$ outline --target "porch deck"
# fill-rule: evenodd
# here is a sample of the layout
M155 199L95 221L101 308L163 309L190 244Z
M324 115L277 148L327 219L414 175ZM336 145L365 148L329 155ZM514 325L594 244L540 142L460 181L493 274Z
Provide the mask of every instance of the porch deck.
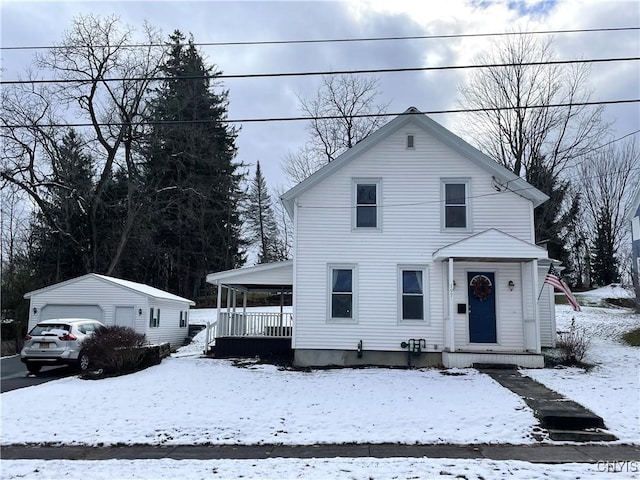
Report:
M293 324L293 317L292 313L254 312L219 312L218 317L214 322L207 323L206 329L205 354L210 354L213 349L214 356L250 356L266 354L277 354L286 350L291 351L291 340Z

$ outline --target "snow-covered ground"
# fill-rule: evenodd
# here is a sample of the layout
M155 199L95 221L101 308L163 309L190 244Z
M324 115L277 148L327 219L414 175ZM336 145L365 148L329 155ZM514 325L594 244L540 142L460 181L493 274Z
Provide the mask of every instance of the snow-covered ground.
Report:
M149 444L234 444L267 443L304 444L344 442L460 443L495 442L526 444L535 442L531 435L537 421L521 399L471 368L444 373L436 369L403 370L378 368L326 370L308 372L286 371L271 365L199 358L202 344L181 349L182 357L168 358L159 365L132 375L95 381L68 378L1 394L2 444L49 442L80 444L144 443ZM2 460L1 478L297 478L455 478L458 474L470 478L602 478L603 472L597 464L537 465L514 461L423 459L299 459L180 461L78 461ZM640 421L638 413L640 357L638 348L622 345L618 338L623 332L640 327L640 316L624 309L585 308L576 314L566 306L557 306L558 329L566 329L572 316L593 340L586 360L597 365L589 372L574 368L529 370L525 373L602 415L610 431L626 443L640 443ZM632 478L637 472L621 472L615 478Z
M582 312L574 312L568 305L557 305L556 309L557 329L564 332L570 328L571 318L575 318L575 326L584 331L586 336L591 339L585 362L595 364L594 368L587 372L578 368L531 369L522 372L552 389L584 405L603 418L609 430L625 442L640 443L640 348L628 346L621 342L622 333L640 327L640 316L627 309L583 307Z
M618 480L637 479L638 462L619 464L616 473L607 473L608 464L536 464L519 461L407 458L392 458L386 459L364 458L292 459L275 458L263 460L119 460L97 461L48 461L36 460L4 461L0 465L3 479L77 479L108 480L131 479L179 479L183 480L198 479L307 479L425 479L446 480L461 479L558 480L593 479L612 478Z

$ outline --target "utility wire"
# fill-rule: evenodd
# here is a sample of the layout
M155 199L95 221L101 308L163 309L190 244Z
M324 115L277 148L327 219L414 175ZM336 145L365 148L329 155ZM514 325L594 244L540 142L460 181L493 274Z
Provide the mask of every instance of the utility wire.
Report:
M0 125L4 128L30 128L35 127L50 128L65 127L69 128L76 127L102 127L136 125L154 125L158 126L169 125L185 125L220 123L230 124L241 123L259 123L293 121L327 120L344 118L339 115L328 115L322 116L273 117L265 118L225 119L158 121L145 120L138 122L57 123L11 124L7 123ZM405 115L427 115L487 112L509 110L520 110L567 107L640 103L640 98L635 99L623 99L568 103L564 103L515 107L500 107L465 109L431 110L394 113L352 114L351 118L393 117Z
M537 189L538 188L530 184L529 186L515 189L509 188L504 188L499 191L495 191L487 193L467 196L469 200L488 197L510 193L520 194L529 190ZM406 207L434 204L445 204L445 199L438 199L436 200L429 200L417 202L391 203L377 205L378 208L384 209ZM307 205L300 203L297 208L312 210L353 210L358 207L354 205ZM593 179L613 175L619 172L612 171L607 173L594 175L586 177L580 177L586 179ZM640 167L632 167L629 171L639 171ZM577 178L579 176L574 175L573 178Z
M193 42L193 46L249 46L295 44L347 43L388 41L411 40L446 39L457 38L499 37L521 35L543 35L562 34L608 32L633 31L640 30L640 27L613 27L612 28L566 29L516 32L505 32L457 34L423 35L401 36L371 37L349 38L321 39L268 40L264 41L238 41L216 42ZM12 51L21 50L48 50L65 49L69 47L63 45L39 46L2 46L0 50ZM176 45L188 46L188 43L141 43L120 45L124 48L139 48L168 47ZM106 48L110 45L95 45L94 48Z
M36 79L24 80L0 80L0 85L31 84L62 84L75 83L86 84L97 82L148 81L177 81L215 79L235 79L258 78L315 76L332 75L377 74L407 72L442 71L449 70L479 69L522 66L543 66L577 64L639 61L640 57L617 57L615 58L605 58L583 59L511 63L500 63L476 65L454 65L427 67L413 67L378 69L336 70L296 72L260 73L250 74L228 74L192 75L175 77L159 76L133 77L91 78Z

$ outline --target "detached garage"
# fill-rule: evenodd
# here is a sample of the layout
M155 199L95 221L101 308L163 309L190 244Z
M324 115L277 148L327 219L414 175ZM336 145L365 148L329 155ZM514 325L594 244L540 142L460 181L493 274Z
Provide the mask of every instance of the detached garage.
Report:
M30 299L29 330L40 321L58 318L88 318L100 321L106 325L120 325L132 327L139 333L144 333L150 343L169 342L173 348L182 345L188 334L188 316L190 307L196 304L192 301L143 284L92 273L25 294L24 297Z

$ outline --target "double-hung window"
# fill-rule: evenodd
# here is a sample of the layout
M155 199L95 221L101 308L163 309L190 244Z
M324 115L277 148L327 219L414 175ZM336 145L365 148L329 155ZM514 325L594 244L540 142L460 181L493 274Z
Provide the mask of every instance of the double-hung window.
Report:
M158 328L160 323L160 310L159 308L155 309L150 307L149 327L154 328Z
M399 301L400 319L403 321L425 321L427 318L426 284L427 278L427 272L426 267L407 266L399 268L399 291L400 303Z
M188 311L180 311L180 320L179 327L182 328L187 327L188 323Z
M380 226L380 207L379 203L380 195L380 180L363 179L365 180L354 180L354 197L355 201L354 216L354 227L357 229L378 229Z
M356 299L355 298L355 275L356 270L354 266L330 266L328 271L329 275L329 320L347 321L356 319L355 312Z
M443 226L445 230L450 229L466 231L470 230L469 219L469 205L468 200L469 180L460 180L452 179L442 181L443 219Z

